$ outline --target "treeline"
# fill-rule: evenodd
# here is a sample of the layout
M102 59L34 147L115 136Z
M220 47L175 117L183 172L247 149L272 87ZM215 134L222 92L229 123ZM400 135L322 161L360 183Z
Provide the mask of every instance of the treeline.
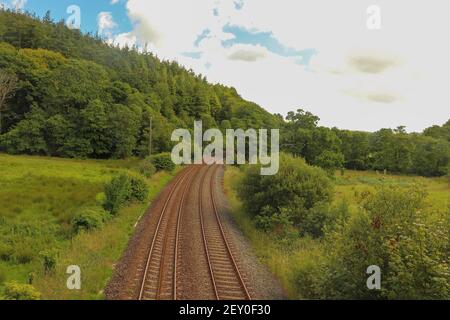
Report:
M53 22L48 13L42 20L32 15L0 10L0 72L17 77L17 89L7 102L7 108L0 106L1 126L0 150L8 152L83 158L123 158L131 156L146 156L149 152L150 123L152 122L152 147L154 152L162 152L171 150L170 135L175 128L192 128L194 119L202 119L205 127L228 128L263 128L279 127L280 120L255 104L242 99L233 88L209 84L203 76L197 75L174 62L162 61L149 52L140 53L136 48L120 48L109 45L96 35L84 34L77 30L71 30L65 26L64 21Z
M296 113L292 112L288 114L286 123L283 128L282 139L282 149L295 155L303 157L309 164L316 165L331 171L342 168L357 170L376 170L410 174L417 174L425 176L441 176L447 174L449 166L450 152L450 119L442 126L434 126L425 130L421 133L407 133L404 127L399 127L395 129L382 129L374 133L344 130L322 127L318 126L319 117L300 109Z

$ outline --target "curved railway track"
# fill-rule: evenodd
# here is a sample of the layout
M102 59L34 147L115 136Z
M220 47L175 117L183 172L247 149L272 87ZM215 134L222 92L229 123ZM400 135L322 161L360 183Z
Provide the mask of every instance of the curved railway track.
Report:
M176 300L178 296L178 266L187 262L182 259L179 244L182 232L183 214L186 209L185 204L189 194L195 195L191 200L198 206L198 216L202 234L183 232L190 237L202 237L204 252L198 252L199 255L205 255L208 266L210 282L213 289L209 290L215 294L210 299L227 300L251 300L250 294L235 258L232 252L232 248L224 230L219 214L215 191L215 178L219 166L203 166L196 165L185 169L176 179L168 194L160 211L148 251L144 259L145 268L139 277L138 292L137 300ZM198 195L194 192L190 194L192 184L196 177L200 177L200 183Z

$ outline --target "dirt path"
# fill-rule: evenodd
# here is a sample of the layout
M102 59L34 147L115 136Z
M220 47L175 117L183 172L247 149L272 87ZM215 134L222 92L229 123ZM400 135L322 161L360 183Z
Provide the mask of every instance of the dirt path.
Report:
M239 299L279 299L284 297L278 283L251 253L250 246L228 213L226 201L222 188L223 166L190 166L182 171L165 189L154 202L139 224L125 254L117 265L113 276L105 291L108 299L128 299L197 300L220 299L224 300Z

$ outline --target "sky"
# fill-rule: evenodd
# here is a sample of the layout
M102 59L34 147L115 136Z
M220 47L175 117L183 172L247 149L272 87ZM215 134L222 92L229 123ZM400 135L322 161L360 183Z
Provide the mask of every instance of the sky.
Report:
M0 0L3 4L17 9L31 11L42 17L48 9L55 20L68 18L67 8L71 5L79 5L82 32L98 32L111 43L145 46L161 58L173 60L206 76L209 81L235 87L243 98L257 103L272 113L285 113L301 108L320 116L322 125L347 129L373 131L405 125L408 131L420 131L432 125L445 123L450 117L450 43L447 39L450 28L450 2L446 0L412 1L402 0L228 0Z

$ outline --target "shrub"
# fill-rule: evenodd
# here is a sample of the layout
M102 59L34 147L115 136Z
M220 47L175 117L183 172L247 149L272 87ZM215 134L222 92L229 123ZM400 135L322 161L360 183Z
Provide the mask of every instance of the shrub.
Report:
M169 153L163 153L151 157L150 160L152 164L153 164L157 171L161 171L163 170L171 172L175 169L175 165L173 162Z
M54 271L56 267L57 262L57 258L58 252L54 249L51 249L47 250L41 251L39 255L40 255L45 274L48 274Z
M131 199L137 200L141 202L145 200L148 196L149 192L149 188L146 182L142 178L136 177L132 177L130 178L131 188Z
M326 242L327 246L326 251L329 258L326 275L323 285L323 298L358 299L450 299L450 290L448 256L449 236L447 219L429 219L433 216L427 207L425 200L426 194L417 187L404 188L383 186L377 193L368 195L362 202L360 212L342 228L330 233ZM382 271L382 290L367 290L366 283L367 277L366 270L369 265L378 265ZM449 217L447 212L443 217Z
M109 211L112 215L116 215L121 207L125 205L130 198L132 192L132 188L130 178L126 174L122 174L113 178L110 183L106 185L105 190L105 201L103 206L105 210Z
M154 166L150 160L144 160L143 162L142 160L138 166L139 173L143 175L144 177L149 178L153 176L155 174L156 170L155 166Z
M5 283L5 292L4 292L6 300L40 300L41 296L41 295L33 286L26 284L22 284L15 282L7 282L9 283Z
M259 166L250 166L246 168L244 176L238 187L238 192L246 210L252 217L261 216L275 216L273 221L259 217L257 225L266 229L264 225L277 223L278 218L288 219L295 227L300 227L305 218L310 210L320 203L326 204L331 202L333 189L332 184L330 180L322 169L307 165L303 159L293 157L285 154L280 154L280 169L277 175L269 176L261 176ZM317 213L317 211L311 211L311 214ZM311 216L310 220L315 223L313 218ZM319 217L318 220L326 220Z
M90 230L98 228L102 226L105 221L107 221L109 214L101 208L97 207L93 207L89 208L85 208L80 211L74 218L72 222L74 228L77 233L82 230Z
M149 191L148 185L145 180L139 177L125 174L121 174L121 175L114 178L112 180L105 188L105 199L103 207L112 214L116 215L121 207L122 207L132 200L143 201L147 198Z

